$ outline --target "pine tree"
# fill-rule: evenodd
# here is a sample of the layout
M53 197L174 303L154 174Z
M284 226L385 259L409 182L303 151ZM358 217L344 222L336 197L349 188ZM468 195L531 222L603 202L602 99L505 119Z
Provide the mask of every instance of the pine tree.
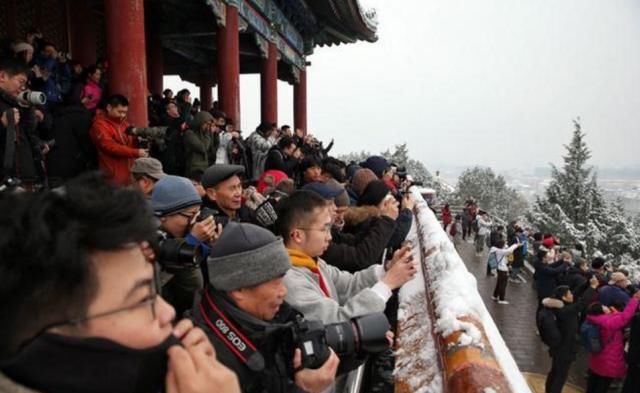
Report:
M576 243L584 244L589 254L601 254L618 263L640 259L640 238L634 221L625 215L622 204L619 200L608 205L597 183L597 175L587 164L591 154L585 142L579 119L574 121L574 132L570 144L565 146L567 153L563 158L564 162L562 169L552 166L552 180L543 197L538 197L527 217L530 223L540 231L557 235L564 245L571 246ZM635 269L640 273L640 269Z

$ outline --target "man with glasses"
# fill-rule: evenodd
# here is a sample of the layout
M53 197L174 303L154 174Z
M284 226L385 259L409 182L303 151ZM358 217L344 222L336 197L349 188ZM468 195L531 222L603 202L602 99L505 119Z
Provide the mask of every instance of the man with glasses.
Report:
M323 197L312 191L297 191L279 205L276 231L283 239L293 267L286 273L284 281L288 291L285 300L309 319L318 319L326 323L344 322L358 316L384 311L387 300L391 297L392 290L397 289L414 276L416 271L410 247L403 247L394 254L387 271L381 264L376 264L353 274L338 269L319 258L326 250L331 240L332 217L326 201Z
M0 206L3 216L0 226L0 305L3 322L0 326L0 391L105 393L110 392L240 392L236 376L216 360L215 351L203 332L185 320L173 325L175 310L158 295L158 285L149 242L153 242L156 232L151 213L141 195L133 190L109 186L99 176L89 175L66 184L64 189L36 194L0 194Z
M202 201L191 181L182 177L166 175L156 183L151 199L151 205L160 222L159 228L162 232L163 237L169 239L184 239L186 243L192 246L201 247L203 259L208 255L211 243L215 241L222 229L220 225L217 228L212 215L199 221L198 218ZM191 307L196 291L202 288L203 284L202 274L198 266L183 266L179 268L168 268L163 271L163 294L176 309L180 315Z
M19 109L18 100L18 95L25 90L29 73L29 67L18 59L12 57L0 59L0 166L0 184L10 178L19 179L26 183L38 181L39 173L35 159L42 159L40 145L44 151L49 148L41 142L35 133L35 111L32 107ZM7 144L7 139L13 143Z

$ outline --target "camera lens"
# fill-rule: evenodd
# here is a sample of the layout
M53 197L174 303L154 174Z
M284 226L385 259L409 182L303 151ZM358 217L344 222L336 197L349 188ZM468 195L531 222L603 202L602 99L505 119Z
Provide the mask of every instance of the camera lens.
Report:
M178 269L197 266L201 260L202 250L200 246L195 246L187 243L185 239L164 239L159 243L158 261L165 269Z

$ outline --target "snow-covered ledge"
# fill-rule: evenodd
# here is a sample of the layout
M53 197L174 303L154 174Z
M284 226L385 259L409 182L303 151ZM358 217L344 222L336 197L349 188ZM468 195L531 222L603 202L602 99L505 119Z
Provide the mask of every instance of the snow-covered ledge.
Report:
M396 382L396 393L412 392L427 393L453 392L458 393L476 392L489 393L527 393L531 392L479 294L474 276L467 271L464 263L433 213L417 191L412 191L418 202L415 211L415 220L408 238L414 245L414 258L421 262L415 279L401 287L399 298L397 351L395 376Z

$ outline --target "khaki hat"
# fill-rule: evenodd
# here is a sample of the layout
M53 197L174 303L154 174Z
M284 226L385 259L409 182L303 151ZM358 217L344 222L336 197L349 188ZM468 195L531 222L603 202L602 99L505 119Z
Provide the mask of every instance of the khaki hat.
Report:
M610 280L608 284L611 285L616 285L620 284L625 287L630 285L631 283L629 279L621 272L613 272L611 276Z
M153 179L158 180L162 179L166 175L163 171L162 165L160 161L154 158L148 158L139 158L135 160L130 172L134 174L138 174L145 175Z

